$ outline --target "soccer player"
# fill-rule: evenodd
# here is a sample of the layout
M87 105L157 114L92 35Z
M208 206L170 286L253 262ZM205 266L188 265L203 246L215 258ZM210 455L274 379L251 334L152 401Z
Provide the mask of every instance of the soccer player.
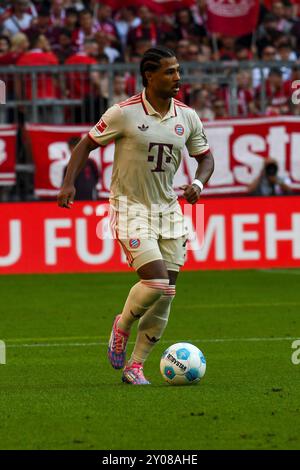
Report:
M174 98L178 93L180 85L179 64L173 52L165 47L156 47L146 51L141 61L140 67L144 88L143 92L109 108L98 122L76 147L72 154L62 188L58 196L58 205L69 209L73 203L75 194L74 181L85 164L90 152L99 146L115 140L115 150L110 199L112 229L115 236L123 248L129 263L136 271L140 279L130 290L121 314L115 317L108 347L108 358L115 369L123 368L122 381L131 384L150 384L143 374L143 366L153 347L161 337L166 327L170 312L171 303L175 296L175 286L178 273L184 263L187 237L182 212L172 187L174 176L180 164L182 151L185 145L191 157L196 159L198 165L193 183L182 186L184 198L192 205L197 202L203 189L213 172L214 162L201 122L195 111ZM129 361L125 362L127 341L133 324L138 320L138 330L135 345Z

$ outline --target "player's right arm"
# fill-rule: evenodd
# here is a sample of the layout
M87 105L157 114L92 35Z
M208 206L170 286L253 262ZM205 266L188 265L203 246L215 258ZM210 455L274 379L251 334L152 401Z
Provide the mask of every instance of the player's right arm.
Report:
M90 152L100 146L106 145L110 142L122 137L124 122L122 110L117 104L108 109L96 125L90 130L89 134L80 141L73 151L67 169L66 175L61 189L58 195L58 205L61 207L70 208L74 201L75 193L75 181L80 172L84 167L87 161Z
M60 207L70 208L74 201L75 193L75 181L77 177L85 165L89 156L90 152L97 148L98 144L91 140L89 136L85 136L78 144L73 151L71 157L63 183L62 187L57 197L58 203Z

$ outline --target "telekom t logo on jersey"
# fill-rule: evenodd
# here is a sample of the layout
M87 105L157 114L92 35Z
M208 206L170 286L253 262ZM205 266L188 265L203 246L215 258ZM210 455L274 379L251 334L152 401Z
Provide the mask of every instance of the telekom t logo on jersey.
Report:
M173 144L155 143L149 143L149 152L151 151L153 147L158 147L157 155L156 168L151 170L151 172L163 172L165 171L162 167L163 162L164 148L168 148L170 152L172 152ZM151 155L148 155L148 160L149 162L153 162L155 160L155 156ZM171 158L172 157L168 156L167 156L165 160L167 164L171 162Z

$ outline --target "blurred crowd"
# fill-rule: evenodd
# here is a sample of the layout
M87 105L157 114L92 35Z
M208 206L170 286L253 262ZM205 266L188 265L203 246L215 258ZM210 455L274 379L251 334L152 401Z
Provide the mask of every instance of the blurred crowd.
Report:
M180 62L209 63L216 61L232 62L236 63L259 59L265 62L263 73L266 83L265 94L266 106L263 112L268 115L300 114L300 107L291 103L291 82L300 78L300 71L297 66L300 55L300 0L262 0L258 27L253 34L237 38L218 35L212 37L207 28L206 0L198 0L192 8L182 8L169 15L154 15L147 6L121 8L114 12L107 3L96 0L13 0L9 2L0 0L0 66L15 64L19 66L70 64L138 63L145 50L160 43L174 50ZM223 119L230 116L229 96L230 88L213 81L206 83L183 84L177 98L194 108L203 120ZM261 98L262 75L260 69L238 70L237 77L237 115L244 118L262 115ZM69 79L63 92L65 97L78 98L93 95L96 99L97 106L104 110L107 105L109 90L109 79L106 73L94 73L85 80L76 80L75 72ZM114 76L113 91L113 102L122 101L136 92L136 78L134 74L121 73ZM58 90L54 80L50 79L38 91L38 98L59 98L62 92ZM296 67L276 67L277 60L292 61ZM26 98L31 98L29 85Z

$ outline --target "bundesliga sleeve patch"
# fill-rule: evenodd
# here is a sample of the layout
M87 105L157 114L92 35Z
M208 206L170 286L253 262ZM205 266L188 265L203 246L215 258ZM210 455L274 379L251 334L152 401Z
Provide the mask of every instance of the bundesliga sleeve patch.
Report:
M99 133L103 133L107 127L107 125L101 118L100 120L96 125L96 129L97 129Z

